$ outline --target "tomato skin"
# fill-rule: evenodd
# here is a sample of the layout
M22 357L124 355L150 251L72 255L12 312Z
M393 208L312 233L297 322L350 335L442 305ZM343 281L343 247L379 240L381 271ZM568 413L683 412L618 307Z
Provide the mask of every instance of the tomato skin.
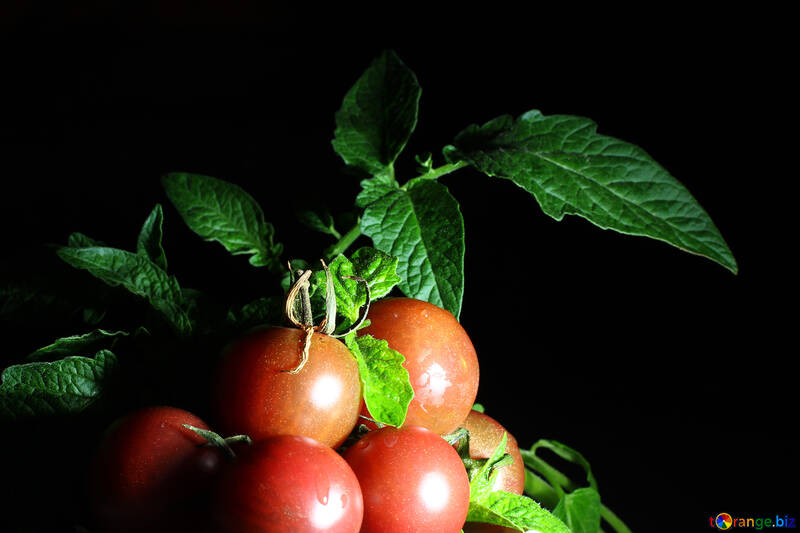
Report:
M388 427L369 432L343 454L355 473L361 486L364 499L364 519L360 533L411 533L416 532L459 533L466 517L469 505L469 482L464 465L455 449L438 435L425 428L404 426L400 429Z
M469 451L471 459L485 459L490 457L500 443L503 433L507 433L507 440L505 452L511 455L513 463L498 469L492 488L516 494L522 494L525 486L525 466L516 439L501 425L497 421L485 414L472 410L460 427L466 428L470 433L470 447Z
M281 434L302 435L316 440L330 447L340 446L356 425L361 397L361 384L356 361L344 344L333 338L320 333L313 334L308 362L296 376L284 371L294 369L299 363L304 345L305 333L298 329L275 327L263 327L252 330L225 347L218 375L215 406L218 426L227 434L248 434L254 441Z
M361 526L363 514L363 502L361 489L355 475L343 458L330 448L307 437L284 435L272 437L254 444L242 452L221 477L214 504L214 519L220 531L234 533L306 532L313 533L357 533Z
M469 413L477 394L479 378L479 366L476 352L466 332L451 313L432 304L411 298L390 298L377 301L371 305L368 316L371 325L359 331L360 335L369 334L379 339L385 339L391 348L400 352L406 359L403 365L409 373L410 381L415 394L409 406L405 424L425 427L440 435L453 432Z
M177 408L163 407L142 408L114 422L104 435L93 461L90 474L90 495L93 514L100 530L112 532L167 531L171 529L170 522L185 514L205 492L212 487L214 478L225 459L217 448L199 447L205 440L181 424L187 424L204 429L210 429L205 422L191 413Z

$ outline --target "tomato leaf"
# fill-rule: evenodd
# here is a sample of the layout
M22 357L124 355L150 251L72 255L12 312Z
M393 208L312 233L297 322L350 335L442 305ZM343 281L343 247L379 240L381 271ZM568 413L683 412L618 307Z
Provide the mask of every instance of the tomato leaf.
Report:
M453 146L446 147L444 153L449 162L465 160L486 175L509 179L533 195L545 213L559 221L566 214L578 215L600 227L631 235L647 236L714 260L736 274L737 265L732 253L708 215L685 187L641 149L632 144L596 133L596 124L587 118L563 115L544 116L537 110L532 110L515 119L506 114L481 126L471 125L457 135Z
M273 243L274 227L265 221L262 209L250 195L238 186L213 177L183 173L172 173L165 176L162 181L168 197L175 206L190 229L207 241L216 241L226 248L232 255L251 254L249 261L254 266L280 267L279 261L283 246L278 243Z
M81 352L96 352L103 343L112 346L117 337L130 335L124 331L115 331L111 332L101 329L97 329L86 334L70 336L57 339L51 344L38 349L27 356L27 360L32 361L40 361L46 359L53 360L75 355Z
M562 520L570 529L571 533L596 533L600 531L602 506L599 493L591 487L584 487L570 493L566 493L553 510L553 514Z
M365 403L372 417L379 422L396 427L402 426L407 413L408 406L414 394L407 370L401 365L405 360L403 355L389 347L387 341L376 339L368 334L357 338L353 332L344 337L345 343L356 358L362 383Z
M191 321L183 307L184 301L180 286L175 278L169 275L149 259L126 251L108 247L93 246L84 248L61 247L57 252L59 257L74 267L86 270L110 286L122 286L134 294L146 298L153 308L160 312L180 334L188 334L192 328Z
M277 325L282 323L284 309L283 298L277 297L263 297L242 306L232 307L227 314L227 322L239 329L245 329L254 326L264 324L270 324Z
M460 315L464 285L464 261L465 243L463 218L458 203L445 186L437 182L428 180L411 180L403 189L385 185L369 184L370 192L360 198L364 201L372 201L366 206L361 222L362 233L372 238L376 248L399 259L397 273L402 279L398 286L405 295L429 302L449 310L457 319Z
M332 275L337 304L337 313L342 319L337 326L337 331L344 331L358 321L360 308L366 304L367 296L363 284L344 276L352 276L364 279L369 287L372 301L388 294L402 279L396 274L398 258L369 247L362 247L352 254L350 260L342 255L337 256L329 265L329 269ZM326 293L326 285L327 281L324 271L316 271L312 277L311 282L316 300Z
M504 459L507 440L507 434L504 433L502 440L489 459L470 477L470 502L467 521L488 523L517 529L522 532L531 529L548 533L569 533L569 529L560 519L549 512L533 500L527 497L502 491L492 491L492 478L495 471L494 466Z
M92 358L75 356L52 362L39 362L10 366L3 371L0 386L0 419L15 420L36 416L79 413L98 399L104 391L106 383L118 363L114 354L107 350L101 350Z
M144 223L139 234L137 244L137 253L142 256L148 258L163 270L167 271L167 262L165 253L162 246L163 228L163 210L161 204L156 205Z
M386 51L374 61L345 95L341 108L335 115L336 127L332 144L334 149L348 165L358 168L372 175L381 176L388 181L393 181L392 165L405 146L417 122L418 105L421 89L414 74L393 51Z
M303 209L296 213L297 218L302 224L311 229L326 234L331 235L338 239L342 236L336 230L334 224L334 220L331 214L326 208L317 210Z

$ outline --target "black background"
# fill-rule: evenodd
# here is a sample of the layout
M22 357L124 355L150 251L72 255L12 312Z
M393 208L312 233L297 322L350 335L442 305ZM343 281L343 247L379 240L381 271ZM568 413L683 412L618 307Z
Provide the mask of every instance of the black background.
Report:
M138 8L65 9L55 14L17 5L4 20L0 142L4 265L21 262L43 243L61 243L75 230L122 248L132 248L141 223L157 201L166 206L165 246L171 269L184 286L201 288L244 301L276 291L246 260L195 238L168 203L158 180L163 173L179 170L216 176L240 184L260 202L290 257L316 258L329 241L297 225L293 208L325 201L335 214L350 210L359 186L330 147L336 111L345 92L383 47L392 47L417 75L423 90L417 129L397 167L401 181L413 176L413 155L430 151L441 164L441 149L466 125L535 108L545 113L592 117L601 132L639 145L686 185L711 216L739 262L740 275L660 242L603 231L574 216L557 223L542 213L534 199L515 185L466 169L442 179L461 204L467 234L466 285L461 321L473 340L482 365L478 400L526 446L545 436L579 449L591 461L604 501L636 531L709 531L708 517L721 512L752 516L797 515L795 374L788 362L797 352L789 338L797 319L788 251L796 242L781 206L797 173L779 163L784 154L774 124L787 120L781 97L780 42L754 33L768 23L744 13L704 13L653 9L646 12L494 13L436 17L411 9L369 18L232 4L221 11L204 4L189 14L180 2ZM5 515L23 517L22 501L50 507L59 526L82 520L66 474L78 468L50 441L17 461L5 485L20 484ZM3 333L10 347L2 355L4 366L55 336L74 334L58 325L32 323ZM35 456L41 476L36 483L15 478ZM50 471L48 461L63 465Z

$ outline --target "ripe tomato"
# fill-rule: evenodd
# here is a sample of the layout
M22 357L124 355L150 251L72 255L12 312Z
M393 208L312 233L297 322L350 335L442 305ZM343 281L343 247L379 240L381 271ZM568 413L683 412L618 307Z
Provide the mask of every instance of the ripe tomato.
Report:
M402 364L408 371L415 395L410 404L405 424L425 427L440 435L453 432L469 413L476 397L479 378L479 368L476 352L467 334L451 313L430 303L408 298L390 298L378 301L370 307L368 317L371 322L370 326L361 330L360 334L372 334L375 338L388 340L389 346L404 355L407 360Z
M361 396L361 384L356 361L344 344L329 336L319 333L313 334L308 362L298 374L290 374L284 371L294 369L301 359L305 335L301 330L278 327L265 327L252 330L226 347L218 374L216 406L219 427L227 434L245 434L256 440L280 434L301 435L312 438L330 447L336 447L344 441L357 423Z
M90 475L90 491L93 513L100 529L104 531L122 532L145 531L167 531L167 523L191 504L192 500L211 487L214 476L224 459L218 449L198 446L207 442L191 430L184 428L182 423L209 430L205 422L189 412L171 407L149 407L134 412L116 421L105 434L93 462Z
M214 504L214 518L221 531L239 533L300 532L357 533L361 526L363 515L363 502L361 489L355 475L346 462L332 449L306 437L283 435L261 441L242 451L221 477Z
M518 494L523 494L525 483L525 467L516 440L505 428L492 418L485 414L472 410L460 427L466 428L470 434L470 447L469 451L471 459L484 459L491 456L501 441L504 432L508 434L505 452L511 455L514 463L499 468L492 486L493 490L498 490Z
M398 533L419 532L458 533L464 523L469 505L469 482L465 467L455 449L435 433L420 427L405 426L401 429L387 427L369 432L344 453L344 458L351 466L360 483L364 499L364 520L361 533Z

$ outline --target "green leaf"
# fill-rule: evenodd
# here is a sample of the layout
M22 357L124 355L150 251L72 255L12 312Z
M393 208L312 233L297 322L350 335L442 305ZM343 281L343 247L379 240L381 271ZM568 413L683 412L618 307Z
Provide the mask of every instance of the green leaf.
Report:
M311 229L322 233L331 235L338 239L342 236L335 230L333 217L327 209L324 208L317 211L305 209L298 211L296 215L298 219L302 224Z
M405 420L409 404L414 394L407 370L401 365L405 360L403 355L388 347L388 341L376 339L369 335L357 337L352 333L344 337L345 343L356 358L362 383L365 403L372 417L379 422L399 428Z
M646 236L669 243L681 249L712 259L736 273L737 264L730 250L710 218L685 187L641 149L632 144L596 133L596 123L586 118L562 115L545 116L535 109L522 115L515 121L511 116L505 115L479 126L471 125L457 135L453 146L445 147L445 156L450 161L465 160L485 174L508 179L533 194L545 213L560 221L565 214L579 215L600 227L631 235Z
M332 142L334 150L341 156L345 163L392 182L392 165L405 146L416 125L421 89L414 74L398 57L393 51L386 51L374 61L347 93L340 109L335 115L336 123L335 137Z
M493 467L504 460L507 436L504 432L502 440L491 456L473 475L470 481L470 501L467 521L489 523L525 531L532 529L545 533L570 533L568 529L561 520L550 513L533 500L527 497L502 491L492 491L492 481L496 471Z
M124 331L115 331L111 332L101 329L97 329L86 334L70 336L57 339L51 344L38 349L27 356L27 360L32 361L40 361L46 359L53 360L75 355L81 352L96 352L100 345L105 344L112 347L114 342L119 336L128 336L128 333Z
M74 232L69 235L68 240L68 246L73 248L94 247L101 247L106 245L100 241L95 240L81 233L77 232Z
M365 209L361 223L362 233L372 238L376 248L388 254L399 258L397 273L402 279L398 287L409 297L424 300L449 310L457 319L460 315L464 286L464 224L458 203L445 186L435 181L425 180L412 180L403 189L387 186L380 188L383 195L372 201Z
M233 255L250 254L249 262L255 266L279 267L279 260L283 245L273 243L274 229L272 225L265 221L263 212L255 200L246 192L238 186L213 177L183 173L170 173L163 178L163 185L170 200L175 206L190 229L207 241L217 241Z
M146 298L153 308L160 312L180 334L188 334L191 330L192 326L188 316L183 308L183 298L180 287L176 279L168 274L147 258L127 251L106 247L97 247L79 248L61 247L57 253L62 259L74 267L86 270L99 279L111 286L122 286L134 294Z
M600 531L602 506L599 493L595 489L589 487L578 489L565 495L553 510L553 514L562 520L570 529L571 533L596 533Z
M329 269L332 275L337 303L337 314L344 320L338 321L337 329L341 331L347 329L357 321L361 307L366 304L366 291L363 284L343 276L353 276L363 278L369 287L371 300L375 300L388 294L402 279L396 274L398 259L371 247L361 247L349 259L342 255L337 256L329 265ZM322 298L325 293L327 280L324 271L316 271L310 280L317 298Z
M167 260L162 246L163 228L163 212L161 204L156 205L144 223L139 235L137 243L137 253L142 256L147 257L163 270L167 271Z
M476 411L480 413L484 413L485 411L485 409L483 405L479 403L475 403L472 407L472 410Z
M85 409L99 398L105 389L106 383L118 363L114 354L107 350L102 350L96 354L94 358L82 357L70 357L56 362L40 362L11 366L3 371L0 387L0 419L14 420L43 415L52 415L77 413Z
M240 329L243 329L262 324L270 324L277 325L283 323L283 299L278 297L264 297L258 299L243 306L231 308L228 312L227 317L228 323Z

